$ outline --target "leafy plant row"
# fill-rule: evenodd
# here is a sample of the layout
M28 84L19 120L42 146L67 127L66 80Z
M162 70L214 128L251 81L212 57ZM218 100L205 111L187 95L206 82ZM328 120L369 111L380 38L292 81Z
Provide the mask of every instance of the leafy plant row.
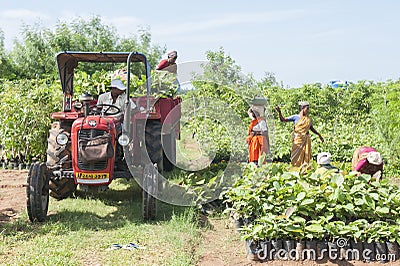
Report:
M274 117L273 148L275 160L282 162L289 162L290 155L291 135L293 125L289 123L282 123L278 122L273 106L280 105L283 113L286 116L298 113L298 102L304 100L310 101L310 115L314 127L323 135L325 142L321 143L316 135L312 134L312 152L314 159L319 152L328 151L332 154L332 160L339 162L351 162L353 152L358 147L366 145L374 147L382 153L385 163L385 176L398 176L400 167L400 154L398 147L399 136L396 132L400 129L400 117L397 111L400 107L400 81L390 81L384 82L375 82L359 81L345 87L333 88L327 85L315 84L306 84L296 89L289 89L278 87L264 86L264 93L270 104L269 113Z
M332 160L338 162L350 162L355 148L364 145L373 146L381 152L385 161L384 176L398 176L400 171L400 158L399 141L400 119L398 112L400 105L400 81L374 82L361 81L336 89L318 84L306 84L300 88L292 89L285 88L275 82L272 75L258 82L250 76L244 76L232 58L221 50L214 52L208 51L207 56L209 62L204 68L203 76L193 77L194 90L182 92L183 103L188 103L189 109L182 107L183 115L189 114L186 125L198 141L210 147L210 153L215 155L215 161L234 159L240 161L246 161L248 152L245 140L249 119L246 112L253 97L259 95L266 97L269 103L266 107L266 114L271 146L275 162L290 162L292 124L278 122L274 106L279 104L284 115L288 116L298 112L297 101L304 100L310 101L313 126L326 138L323 144L312 133L312 154L314 158L320 151L329 151L333 156ZM6 80L0 81L0 101L2 105L2 114L0 127L1 135L0 145L3 145L6 157L30 150L26 157L40 157L45 155L46 133L50 125L49 114L61 108L61 90L58 79L21 79L13 82ZM76 99L83 91L97 95L107 90L109 79L108 72L112 69L86 72L80 68L74 81ZM178 89L174 78L153 72L153 89L160 92L156 97L163 97L174 95ZM144 78L132 79L132 84L136 88L135 95L144 95ZM53 95L44 101L35 101L36 97L45 97L49 94ZM36 129L30 134L25 128ZM170 86L159 85L166 81ZM19 123L27 120L23 117L29 117L29 122ZM44 95L30 96L35 93ZM196 117L189 116L195 112Z
M250 105L250 100L256 96L263 96L267 98L266 115L272 152L275 162L290 162L292 123L280 123L274 107L279 104L285 117L298 113L298 101L310 101L312 124L323 135L325 142L321 143L316 135L312 134L312 153L314 160L319 152L328 151L333 155L332 160L338 162L351 162L352 156L355 149L361 146L373 146L382 153L385 163L384 176L398 176L400 172L400 163L399 136L396 132L400 131L400 118L397 111L400 107L400 81L375 82L371 81L359 81L344 87L334 88L328 85L316 84L306 84L299 88L285 88L276 82L273 76L266 73L266 78L256 82L251 76L240 75L240 66L236 65L234 60L222 50L207 53L207 58L211 62L205 66L203 77L194 77L194 90L187 92L184 96L184 101L198 99L201 105L204 99L215 99L214 105L222 105L217 100L230 107L229 112L218 112L218 119L210 118L196 103L192 104L197 111L198 117L188 123L198 139L206 143L212 138L217 158L226 160L232 157L244 161L247 157L247 147L245 143L243 134L247 134L247 126L250 122L246 112ZM223 122L232 120L233 116L240 119L243 126L238 126L238 123L230 123L231 127L224 126Z
M248 221L248 225L243 228L242 233L245 239L261 240L268 239L303 239L332 240L340 237L344 238L370 242L396 241L400 244L400 229L398 225L400 221L400 189L386 180L376 181L368 175L358 175L354 172L343 175L328 171L323 174L316 174L313 170L305 172L289 172L284 164L269 164L258 168L250 163L245 169L243 177L237 181L232 189L226 194L227 200L231 205L237 219L242 218Z
M62 93L60 82L47 79L32 80L22 79L17 81L9 81L5 80L0 83L0 111L3 115L0 118L0 145L2 145L1 160L10 162L17 160L20 162L31 162L33 158L40 159L45 159L48 130L51 123L50 115L52 112L61 111ZM110 73L104 71L96 71L92 76L79 70L75 77L74 90L74 100L78 100L82 93L90 93L96 98L102 93L107 91L110 83ZM165 73L152 72L152 78L156 81L152 85L151 95L155 97L171 97L176 95L178 87L175 83L176 77ZM131 96L142 96L147 94L144 84L145 80L134 76L132 83L133 90Z
M51 122L49 114L59 110L61 104L62 94L61 90L57 85L52 83L45 79L40 80L32 80L6 81L0 82L0 114L0 131L2 150L1 159L10 162L16 160L30 162L34 156L38 159L46 154L45 148L46 148L48 129Z

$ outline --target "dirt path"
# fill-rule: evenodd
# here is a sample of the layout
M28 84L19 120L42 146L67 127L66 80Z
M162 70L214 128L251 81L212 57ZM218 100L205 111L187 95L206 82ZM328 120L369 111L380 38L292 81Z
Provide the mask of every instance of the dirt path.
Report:
M201 244L197 250L200 255L200 257L197 265L202 266L207 266L211 265L215 266L226 265L256 265L256 263L249 262L246 258L244 242L240 240L239 236L235 231L233 224L226 219L220 218L208 218L210 229L205 229L202 232L202 240Z
M10 221L17 218L26 208L26 179L28 170L0 170L0 222Z

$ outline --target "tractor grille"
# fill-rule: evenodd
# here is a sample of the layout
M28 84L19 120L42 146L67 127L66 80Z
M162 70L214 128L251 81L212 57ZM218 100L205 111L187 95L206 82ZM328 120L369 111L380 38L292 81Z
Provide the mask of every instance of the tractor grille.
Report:
M78 167L82 170L86 170L90 171L101 170L106 169L108 161L107 160L99 161L88 163L87 164L83 163L80 157L80 155L78 155ZM102 130L90 129L88 130L80 130L78 136L78 144L80 138L93 138L99 136L104 135L108 132Z

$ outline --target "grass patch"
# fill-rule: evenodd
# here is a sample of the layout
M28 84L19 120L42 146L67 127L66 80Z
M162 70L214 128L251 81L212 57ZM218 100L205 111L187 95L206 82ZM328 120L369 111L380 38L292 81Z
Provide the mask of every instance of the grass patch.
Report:
M103 193L93 193L89 194L77 193L77 197L58 201L51 199L49 209L49 215L46 222L39 224L30 223L26 214L13 223L0 224L0 265L162 265L192 265L196 259L193 251L199 242L199 229L197 225L197 214L193 208L178 207L161 203L159 204L157 221L146 223L142 220L141 211L141 197L140 190L133 181L118 180L112 183L109 190ZM108 250L111 244L118 243L124 245L132 242L145 249L127 250L123 249L115 250Z
M179 168L188 170L193 171L200 170L206 168L211 162L214 157L215 152L211 152L212 149L209 144L199 142L196 137L194 137L192 132L187 128L183 127L181 131L180 139L176 142L176 164Z

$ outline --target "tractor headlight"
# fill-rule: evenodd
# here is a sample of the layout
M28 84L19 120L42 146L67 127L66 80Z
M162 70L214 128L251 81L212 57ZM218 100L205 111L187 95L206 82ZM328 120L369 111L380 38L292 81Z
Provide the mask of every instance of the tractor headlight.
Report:
M130 140L128 136L126 134L122 134L118 139L118 143L122 146L124 146L128 145Z
M59 133L61 134L58 134L56 138L56 142L60 145L63 145L67 144L68 140L68 136L64 133Z

